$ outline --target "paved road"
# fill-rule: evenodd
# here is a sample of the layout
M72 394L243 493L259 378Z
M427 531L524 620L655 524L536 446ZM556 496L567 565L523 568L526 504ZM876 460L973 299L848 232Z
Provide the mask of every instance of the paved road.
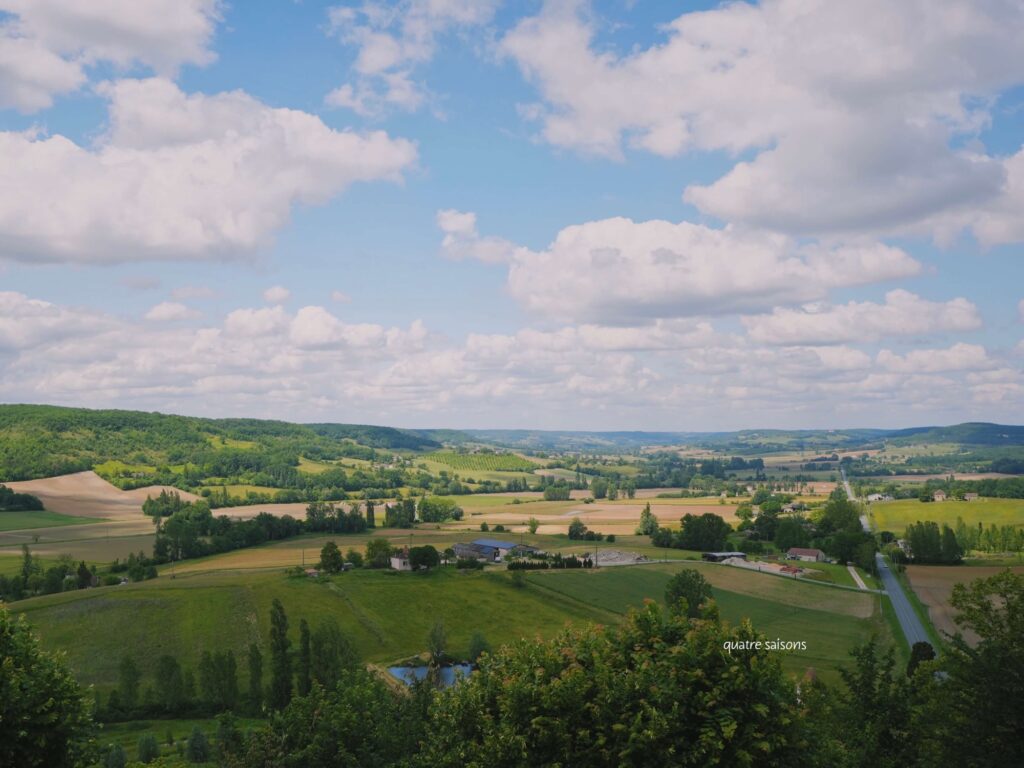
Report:
M915 612L902 586L891 571L880 553L876 553L876 563L883 586L889 597L897 618L909 645L919 642L931 642L929 637L921 621ZM845 470L841 468L842 479L847 495L852 500L856 500L845 474ZM860 519L865 531L870 532L870 527L866 516L862 515Z

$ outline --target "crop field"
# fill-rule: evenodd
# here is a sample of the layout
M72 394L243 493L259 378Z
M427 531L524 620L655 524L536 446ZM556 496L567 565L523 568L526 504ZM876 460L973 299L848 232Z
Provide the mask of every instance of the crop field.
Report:
M448 469L460 472L475 471L494 471L507 472L511 471L532 472L537 468L538 464L517 454L505 453L461 453L446 451L439 451L424 455L423 459L442 465Z
M783 659L786 669L799 674L811 666L819 671L832 669L847 662L849 648L877 634L886 645L893 641L882 618L879 596L811 585L733 568L700 563L687 563L686 567L699 569L712 584L715 598L724 618L734 624L747 617L769 638L807 642L807 650L787 652ZM662 601L666 583L679 566L658 564L623 568L613 568L590 571L535 572L530 574L530 582L548 590L621 615L647 598Z
M915 499L872 503L869 508L869 512L877 529L901 534L910 523L928 520L941 524L955 525L957 518L962 518L967 525L975 525L980 522L986 526L990 524L1024 526L1024 499L979 498L973 501L951 501L923 503Z
M953 586L958 583L968 583L976 579L989 577L1006 569L1001 567L942 566L909 565L906 572L909 583L920 601L927 608L929 617L936 629L941 633L953 634L958 630L953 619L955 612L950 604ZM978 636L968 630L964 635L966 640L972 644L978 642ZM1017 566L1009 569L1016 573L1024 573L1024 566Z

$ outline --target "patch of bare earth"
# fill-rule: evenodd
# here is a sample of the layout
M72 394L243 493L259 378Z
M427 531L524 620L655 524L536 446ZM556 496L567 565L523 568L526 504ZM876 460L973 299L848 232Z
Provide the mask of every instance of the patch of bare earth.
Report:
M950 604L953 586L958 583L968 583L976 579L991 576L1006 569L998 566L936 566L912 565L907 567L907 576L912 588L919 599L927 608L932 623L941 633L954 634L959 629L954 622L955 611ZM970 631L965 631L963 636L972 645L978 641L978 636ZM1024 573L1024 566L1016 566L1009 569L1015 573Z

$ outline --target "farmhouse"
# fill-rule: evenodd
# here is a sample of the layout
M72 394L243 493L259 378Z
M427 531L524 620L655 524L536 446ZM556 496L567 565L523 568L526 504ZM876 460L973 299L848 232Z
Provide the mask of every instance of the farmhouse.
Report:
M705 552L702 556L703 559L710 562L722 562L727 559L731 558L746 559L746 554L741 552Z
M409 551L408 547L406 547L394 553L390 559L390 565L392 569L400 571L411 571L412 569L409 557Z
M936 502L943 502L946 500L947 496L945 492L941 490L938 490L933 493L933 500Z
M979 498L979 494L974 492L965 493L963 497L965 501L974 501Z
M866 498L867 502L888 501L892 500L892 496L887 494L878 493L869 494Z
M819 549L792 547L787 552L788 559L792 559L809 562L824 562L826 558L825 554Z

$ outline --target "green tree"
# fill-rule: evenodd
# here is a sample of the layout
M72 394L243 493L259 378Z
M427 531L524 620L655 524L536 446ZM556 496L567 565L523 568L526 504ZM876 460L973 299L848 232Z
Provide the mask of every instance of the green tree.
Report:
M638 535L645 535L650 536L657 532L659 525L657 517L651 511L650 503L648 501L641 513L639 523L635 532Z
M332 540L325 543L321 550L320 557L320 566L326 573L337 573L342 570L344 562L344 558L336 543Z
M345 557L346 561L356 568L362 567L364 563L363 555L359 551L350 548L346 553Z
M482 654L491 652L492 650L490 645L482 633L476 630L471 637L469 647L468 660L473 664L477 664Z
M531 534L536 534L540 524L538 519L534 517L530 517L528 521L528 529Z
M922 662L934 660L936 656L934 649L930 643L924 641L920 641L914 643L911 649L911 654L908 663L906 673L908 677L912 677L917 668Z
M250 643L248 650L247 657L249 673L249 687L248 700L249 708L252 713L259 713L263 705L263 692L262 673L263 669L262 654L255 643Z
M38 640L23 617L14 621L0 602L0 765L22 768L67 768L91 761L95 756L89 708L77 683L65 667L63 659L40 649Z
M697 618L701 616L702 609L707 600L713 597L711 586L700 572L694 569L683 569L669 580L665 592L665 601L671 611L676 612L685 612L689 618ZM685 608L682 604L685 599Z
M568 531L568 538L575 540L581 539L587 534L587 526L578 517L574 517L569 526Z
M141 674L137 666L129 655L123 655L118 667L119 679L118 691L119 695L119 704L128 712L134 711L139 703L139 689L141 678Z
M412 547L409 552L409 556L410 566L415 570L422 568L430 569L436 567L440 564L440 556L436 548L431 545L424 545L417 547Z
M155 735L151 733L147 733L140 737L137 743L137 761L143 764L148 764L159 758L160 754L160 749Z
M372 568L384 568L388 566L392 548L389 542L385 539L371 539L367 542L365 558L367 565Z
M103 768L125 768L126 764L126 756L124 750L120 744L112 744L104 757Z
M297 691L300 696L308 695L312 685L311 668L311 642L309 625L305 619L301 619L299 627L300 631L299 662L297 680Z
M447 642L447 634L443 621L436 621L432 627L428 635L428 649L430 656L430 663L434 666L438 666L442 664L446 658Z
M329 616L321 620L311 634L311 672L313 679L326 689L332 689L339 683L345 674L359 667L359 658L352 645L341 631L335 619Z
M208 739L203 731L196 725L192 731L187 741L185 752L186 759L193 763L200 763L208 761L211 757L211 751Z
M218 759L223 764L228 764L231 757L240 753L243 747L243 736L238 727L237 720L232 713L228 712L217 715L216 750Z
M279 599L275 598L272 603L271 614L271 633L270 642L271 664L271 683L268 702L273 709L283 709L291 699L292 693L292 671L289 653L291 642L288 637L288 620L284 609Z
M799 707L794 687L782 670L778 657L764 649L731 651L729 643L752 644L761 639L747 623L730 629L713 618L695 623L664 612L651 603L641 612L632 612L620 626L569 629L550 641L521 640L483 659L479 671L435 700L423 750L424 763L442 768L482 765L639 766L657 768L672 766L781 766L800 760Z
M155 693L159 704L166 713L177 713L181 711L186 701L185 680L180 664L174 656L165 653L158 658L154 674Z

